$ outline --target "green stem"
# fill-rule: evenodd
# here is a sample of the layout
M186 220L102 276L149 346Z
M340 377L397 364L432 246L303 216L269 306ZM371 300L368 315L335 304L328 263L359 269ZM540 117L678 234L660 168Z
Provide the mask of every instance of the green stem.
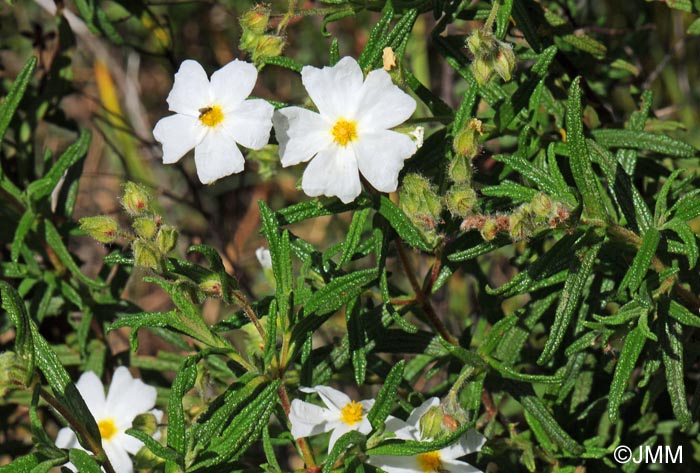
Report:
M267 344L266 332L255 312L247 301L246 297L239 291L233 291L233 295L236 299L238 303L246 314L249 319L253 324L260 335L262 339L263 344Z
M494 21L495 23L496 18L500 5L499 0L493 0L493 5L485 24L483 29L486 31L491 31Z

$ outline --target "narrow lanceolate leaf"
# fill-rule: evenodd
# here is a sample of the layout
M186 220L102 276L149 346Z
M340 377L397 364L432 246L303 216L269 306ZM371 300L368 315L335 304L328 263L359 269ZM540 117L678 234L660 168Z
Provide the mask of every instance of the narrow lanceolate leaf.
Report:
M51 194L57 186L66 171L86 156L91 140L91 133L86 130L82 130L77 141L70 146L59 158L48 171L45 176L38 180L31 183L27 186L27 193L33 201L37 201Z
M27 209L21 218L17 226L11 248L11 258L13 262L17 263L19 259L20 253L26 237L34 224L36 217L34 213L31 209Z
M421 234L404 213L392 202L386 196L381 196L380 201L379 213L388 221L391 226L406 243L414 247L429 252L433 249L426 243Z
M275 215L264 201L259 201L259 206L262 223L262 229L269 243L269 250L271 255L273 272L276 283L276 297L282 324L285 327L289 320L291 311L290 298L293 289L292 272L291 251L289 234L286 230L280 236L279 223Z
M368 414L368 419L375 430L379 429L384 423L391 410L396 394L399 385L403 379L405 364L405 360L402 360L393 366L386 378L373 406Z
M358 271L336 278L331 281L325 286L311 295L304 306L304 314L307 315L314 313L321 315L336 311L350 300L356 297L364 291L368 285L377 278L377 270L375 268Z
M643 237L642 243L635 256L631 266L625 275L618 289L618 295L628 288L633 294L637 291L642 283L648 271L650 265L654 257L660 241L660 233L657 229L652 227L647 230Z
M197 364L205 353L201 352L196 355L188 356L182 363L173 382L168 402L167 412L168 416L168 425L167 446L184 456L186 452L187 441L186 420L183 404L183 398L186 392L193 388L197 375ZM184 470L184 464L180 464L170 461L168 463L178 466Z
M674 232L679 236L683 243L685 253L688 259L689 268L695 267L698 260L699 254L697 239L695 234L688 225L687 223L678 219L672 219L663 226L662 230L670 230Z
M361 55L358 57L358 62L363 69L367 68L371 68L372 63L381 55L385 38L386 38L389 26L394 16L394 12L392 2L387 2L384 7L381 18L375 25L370 33L368 40Z
M54 225L50 220L44 220L43 223L45 231L45 238L47 243L51 248L60 262L81 282L92 288L99 289L103 288L105 284L101 282L91 279L83 274L77 264L73 259L72 255L64 243L60 234Z
M615 369L608 399L608 415L612 423L617 422L621 402L632 373L643 348L647 338L642 329L638 327L634 327L626 336L624 345Z
M101 473L102 471L94 456L93 456L82 450L72 448L69 452L69 460L80 472L89 473Z
M694 314L686 308L681 304L674 300L671 300L668 304L668 314L675 319L684 325L700 328L700 317Z
M570 89L566 110L566 124L567 142L570 152L570 164L574 180L583 198L585 209L591 217L604 219L605 215L602 205L603 200L598 188L597 179L591 164L591 160L583 132L581 96L582 92L580 84L581 78L577 77L573 82Z
M664 325L665 333L664 342L662 346L662 358L665 370L668 392L671 402L674 415L680 424L682 429L686 430L690 428L692 424L692 418L688 407L685 383L684 380L684 350L682 338L682 331L680 325L676 322L667 320Z
M606 147L611 148L627 148L652 151L658 153L670 156L685 158L692 158L697 156L698 152L693 146L681 141L665 135L657 134L641 131L618 129L599 129L593 131L592 134L597 142Z
M340 267L348 263L351 259L359 243L370 210L369 208L365 208L354 213L352 221L348 230L348 234L343 246L342 255L338 265Z
M496 24L496 35L499 39L503 39L507 31L510 21L511 11L513 6L514 0L503 0L501 4L497 13Z
M560 346L573 317L581 301L586 283L591 274L598 253L603 243L599 243L584 250L580 264L572 267L566 280L559 301L555 314L555 320L542 353L538 360L538 364L543 364L548 362L556 352Z
M0 104L0 142L2 142L6 131L10 123L15 111L21 100L32 77L37 64L37 57L31 57L25 64L13 84L8 94Z

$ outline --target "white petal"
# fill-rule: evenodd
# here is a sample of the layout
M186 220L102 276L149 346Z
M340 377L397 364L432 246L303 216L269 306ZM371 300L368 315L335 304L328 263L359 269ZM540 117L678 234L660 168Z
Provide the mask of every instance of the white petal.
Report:
M361 193L361 185L359 177L358 166L353 149L349 147L337 147L324 150L318 153L314 159L308 165L303 175L302 182L302 188L307 195L314 197L322 195L339 197L343 203L350 203Z
M147 412L154 407L157 395L157 392L155 388L144 383L142 380L132 377L128 369L124 366L120 366L115 370L107 397L107 415L114 418L120 430L130 428L133 420L138 415Z
M440 452L443 457L447 459L456 459L473 452L478 452L486 441L486 438L475 430L471 429L459 438L458 442L443 449Z
M385 422L385 432L394 432L397 438L408 440L419 440L419 436L418 432L414 426L408 424L402 420L394 417L390 415Z
M292 401L289 416L291 424L291 433L294 438L306 437L316 435L327 431L331 428L328 423L329 411L319 406L296 399Z
M414 112L416 108L416 101L393 83L389 74L381 68L370 72L364 82L359 100L357 117L361 126L371 129L386 129L394 127L406 121Z
M382 469L387 473L417 473L422 472L416 460L416 456L401 456L379 455L374 456L370 456L368 460L369 463L374 466Z
M160 119L153 130L154 139L162 144L163 150L163 160L164 164L171 164L176 162L184 156L188 151L192 149L200 143L206 134L206 129L199 122L198 118L180 114L176 114Z
M210 90L210 84L206 73L202 67L197 61L191 60L185 60L181 65L177 73L175 74L173 87L166 100L171 111L195 117L199 117L199 109L211 105Z
M271 254L269 250L263 247L259 247L255 253L257 259L259 263L263 269L272 269L272 265Z
M105 442L103 445L105 452L111 464L114 468L115 472L122 473L133 473L133 462L124 448L119 444L115 442Z
M319 385L312 388L301 387L300 390L306 393L317 393L321 398L324 403L331 410L339 413L342 409L344 407L351 402L351 399L344 393L327 386L323 386Z
M406 423L413 426L417 429L419 429L419 422L421 417L432 407L438 406L440 404L440 400L436 397L432 397L423 402L420 406L414 409L407 420Z
M121 432L112 440L121 446L125 450L132 455L137 453L144 445L144 443L132 436L122 432Z
M274 107L266 101L261 99L251 99L238 104L233 110L227 113L228 119L224 121L223 125L225 129L233 138L238 143L248 148L257 150L266 145L269 141L270 132L272 127L272 118L274 111Z
M331 433L328 448L328 452L330 453L333 447L339 438L346 433L352 430L356 430L344 423L340 423Z
M299 107L288 107L275 112L273 119L276 137L279 144L279 152L283 168L307 161L320 151L330 146L332 142L332 137L330 133L331 124L324 119L318 114Z
M451 473L483 473L483 471L465 462L454 460L442 460L442 465L443 469Z
M342 117L350 119L355 117L359 95L362 88L363 78L362 70L356 60L350 57L345 57L332 67L324 67L320 69L310 66L305 66L301 73L303 85L321 114L331 119Z
M406 135L388 130L375 131L377 132L363 134L359 140L354 145L360 172L376 189L382 192L392 192L397 189L399 173L404 165L404 161L415 153L417 145Z
M105 398L104 387L101 381L93 371L88 371L83 373L76 384L78 390L85 401L89 410L98 421L102 418L105 411Z
M78 442L75 433L71 429L66 427L59 430L55 441L55 445L59 448L64 448L68 449L73 448L78 448L82 449Z
M367 434L371 432L372 428L371 424L365 415L362 420L359 424L355 424L352 429L359 431L360 433Z
M253 89L258 76L257 69L253 65L247 62L235 59L212 74L211 81L211 91L213 103L220 104L225 112L235 108L249 96Z
M195 149L195 160L197 171L200 181L204 184L209 184L215 181L231 174L241 172L244 167L244 159L233 138L226 134L224 130L217 130L209 132L202 142Z

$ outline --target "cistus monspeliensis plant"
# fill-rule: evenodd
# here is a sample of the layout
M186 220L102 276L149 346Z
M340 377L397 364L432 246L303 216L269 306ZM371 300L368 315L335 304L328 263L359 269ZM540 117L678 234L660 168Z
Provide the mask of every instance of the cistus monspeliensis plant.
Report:
M5 2L0 8L0 380L0 472L239 472L360 473L696 471L699 466L700 356L700 257L699 103L700 1L411 0L276 2L262 5L228 0L179 2L88 0L57 2Z

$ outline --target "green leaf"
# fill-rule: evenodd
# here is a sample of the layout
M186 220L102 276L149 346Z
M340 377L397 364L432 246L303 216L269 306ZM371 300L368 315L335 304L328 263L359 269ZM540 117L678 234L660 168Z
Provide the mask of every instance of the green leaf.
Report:
M432 248L427 244L419 230L415 227L404 213L390 200L385 196L380 196L380 202L379 213L388 221L391 226L406 243L414 247L427 252L431 252Z
M96 458L83 450L73 448L69 450L69 459L71 463L77 467L78 471L88 473L101 473L102 469L97 462Z
M700 317L694 314L687 309L681 304L674 300L670 300L668 303L668 314L675 319L681 323L688 326L696 327L700 328Z
M686 389L684 379L685 372L684 367L684 350L681 326L676 322L670 321L666 321L664 325L665 335L664 342L662 348L662 358L665 370L668 392L671 402L674 415L680 424L683 430L687 430L691 428L693 421L691 414L688 407Z
M683 242L685 253L688 259L689 268L694 268L697 263L699 255L700 257L696 235L687 224L687 223L678 219L674 219L667 222L662 228L662 230L670 230L676 233L680 237Z
M338 263L338 267L341 267L350 262L359 243L364 229L367 218L371 209L365 208L354 213L352 221L348 230L346 239L343 245L342 256Z
M36 202L49 195L53 192L66 171L86 156L91 140L91 133L87 130L82 130L78 138L59 158L45 175L40 179L31 183L27 187L27 194L32 200Z
M642 131L611 129L598 129L591 132L596 141L603 146L610 148L629 148L634 149L647 150L670 156L685 158L692 158L697 156L698 152L693 146L681 141L666 135L649 133Z
M619 408L621 403L632 373L643 348L647 338L642 329L637 326L628 333L625 339L625 342L615 369L608 399L608 415L611 422L617 422L619 412Z
M37 57L31 56L24 65L13 84L4 100L0 104L0 142L2 142L8 127L32 77L37 64Z
M382 11L382 16L372 29L363 51L359 57L358 62L363 69L372 68L372 64L380 57L389 26L394 16L394 9L391 1L386 2Z
M625 289L629 289L631 293L635 293L641 285L649 269L651 263L654 257L661 238L660 233L657 229L652 227L647 230L642 239L642 243L635 256L631 266L623 278L618 289L618 294L622 294Z
M504 180L499 184L495 186L489 186L482 189L481 193L486 196L497 197L505 197L510 199L515 203L530 202L537 193L537 190L524 186L508 180Z
M593 218L605 219L605 213L602 205L603 199L599 192L597 179L591 164L591 160L584 136L583 130L581 97L582 93L580 82L582 77L577 77L571 85L566 110L566 121L567 145L570 151L569 156L572 173L577 187L581 193L586 211Z
M295 72L300 73L304 65L300 63L291 58L283 56L263 56L258 59L263 64L268 65L272 65L284 68Z
M403 456L414 455L431 451L439 450L453 444L471 428L469 423L462 425L455 431L449 435L439 440L431 441L425 441L403 440L395 438L390 438L384 441L377 446L366 450L366 455L384 455Z
M510 21L511 12L513 7L514 0L502 0L497 12L496 21L496 34L497 38L502 39L505 37Z
M350 430L350 431L341 436L336 442L324 462L322 473L331 473L335 464L344 452L345 453L350 445L354 444L355 445L364 446L366 440L366 436L355 430Z
M362 270L332 279L328 284L312 294L307 300L303 308L305 316L312 314L322 315L334 312L352 299L358 296L368 288L366 287L376 280L378 275L375 267L370 269Z
M544 348L537 362L540 365L547 363L554 355L563 341L567 330L576 311L583 297L583 293L587 280L591 276L594 264L602 243L598 243L584 250L582 256L581 261L571 268L566 280L556 309L554 322L551 328Z
M72 255L64 243L60 234L52 222L46 219L42 221L44 228L44 233L46 241L62 264L81 282L94 289L101 289L105 287L105 283L91 279L83 274L74 260Z
M370 410L367 417L371 424L373 429L377 430L381 428L390 412L396 397L397 390L399 385L403 379L405 366L405 360L401 360L393 366L385 379L382 387L376 398L376 402Z

